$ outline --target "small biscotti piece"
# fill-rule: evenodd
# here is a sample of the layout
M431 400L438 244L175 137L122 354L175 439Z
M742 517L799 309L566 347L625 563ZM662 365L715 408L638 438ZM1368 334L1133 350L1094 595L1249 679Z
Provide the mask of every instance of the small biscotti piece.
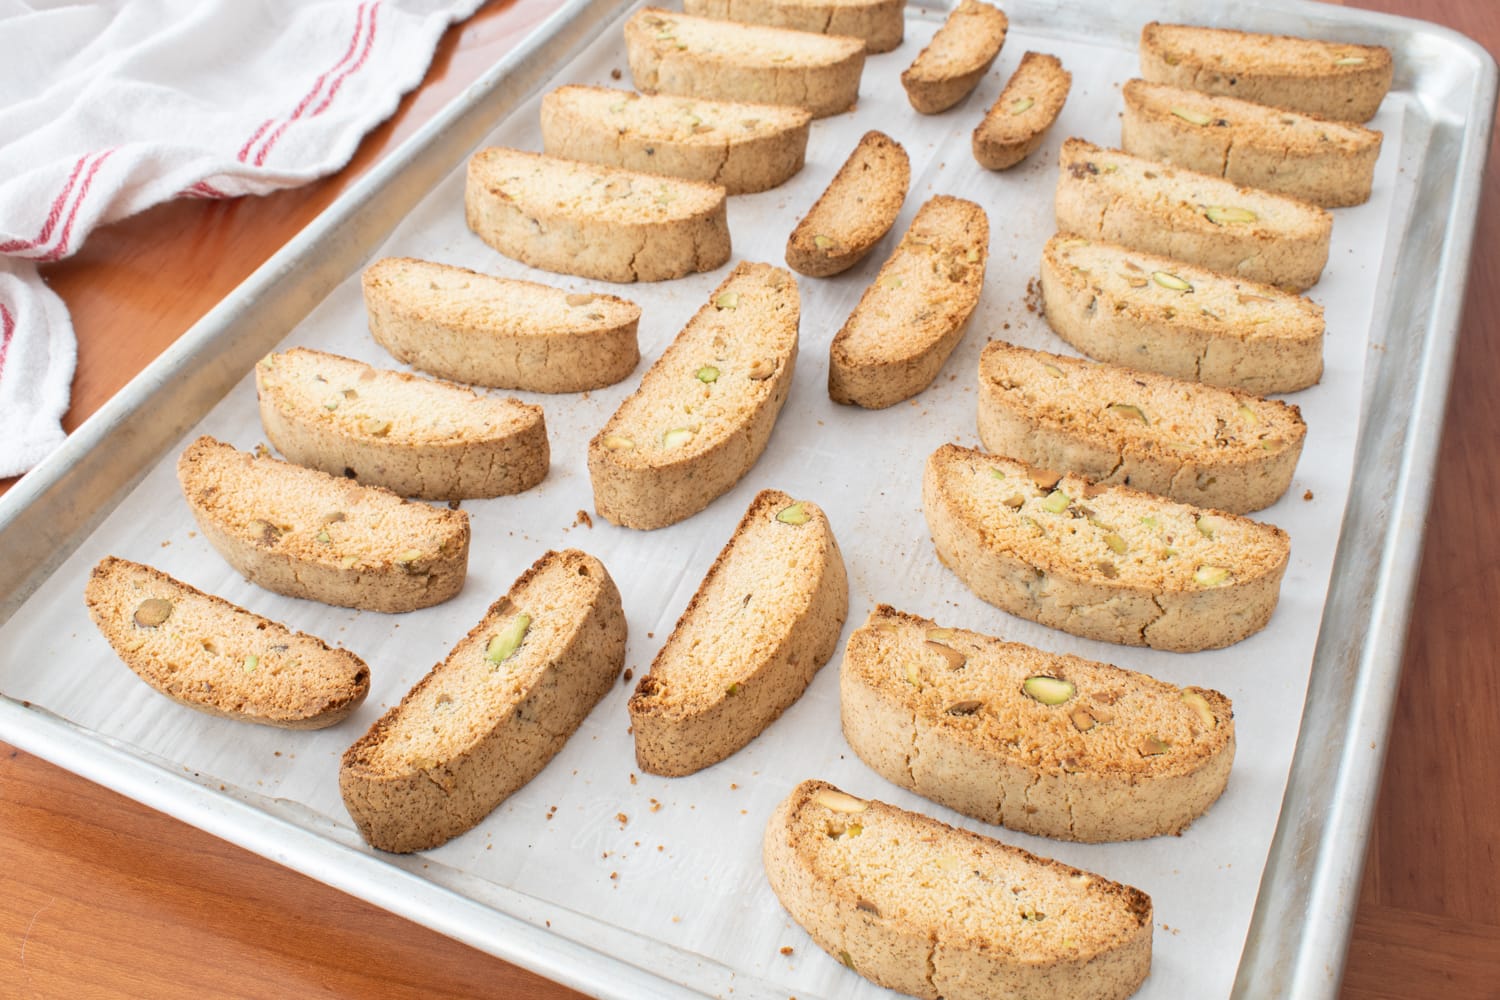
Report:
M991 1000L1002 997L1056 997L1122 1000L1134 993L1150 971L1153 911L1150 897L1137 889L875 800L861 800L821 781L804 781L775 809L765 831L763 861L768 880L786 910L826 952L871 982L926 1000Z
M1055 205L1058 230L1121 244L1179 259L1228 275L1302 291L1316 283L1328 258L1333 217L1326 210L1295 199L1236 185L1227 180L1101 148L1074 137L1063 144Z
M541 482L548 472L550 454L542 408L515 400L480 396L468 388L394 371L378 370L353 359L302 348L266 356L255 368L262 424L273 445L294 463L392 490L400 495L442 500L492 497L522 492Z
M1121 146L1133 155L1224 177L1238 184L1281 193L1327 207L1355 206L1368 200L1382 140L1382 133L1351 124L1337 122L1227 97L1217 97L1166 85L1131 79L1125 86Z
M1118 483L1187 503L1244 514L1274 504L1289 487L1307 432L1298 407L1230 389L1018 347L996 340L986 345L979 363L978 428L986 449L1039 467L1076 473L1103 485Z
M1152 22L1143 27L1140 46L1142 75L1148 80L1308 113L1333 120L1365 122L1375 115L1392 82L1393 65L1390 51L1384 47L1322 41L1293 37Z
M879 131L867 131L824 192L792 232L787 243L786 262L795 271L811 277L828 277L842 272L856 265L892 227L906 196L910 180L910 161L902 145Z
M614 282L659 281L717 268L730 260L731 246L722 186L501 148L480 150L469 161L465 194L466 221L472 231L500 253L539 269Z
M1185 689L1118 667L953 628L880 604L848 641L839 679L843 733L859 757L887 780L975 818L1039 836L1085 842L1132 840L1179 833L1220 797L1229 779L1235 746L1231 701L1217 691L1191 687Z
M965 98L975 87L1001 50L1008 30L1008 19L1000 9L978 0L962 0L930 42L900 77L911 104L919 113L934 114L947 110Z
M725 759L749 743L799 698L818 670L834 654L847 612L848 586L842 555L822 509L772 489L759 493L716 560L628 703L638 765L647 772L669 776L688 775Z
M636 88L647 93L673 94L698 98L797 106L820 118L850 110L856 102L866 49L859 39L691 16L648 6L630 17L624 28L628 62Z
M1289 556L1289 538L1281 529L1234 515L1174 502L1124 486L1105 486L950 444L940 447L928 460L923 486L924 512L940 560L983 599L1005 611L1085 638L1183 652L1228 646L1263 628L1272 616Z
M427 675L343 754L338 782L346 808L364 838L377 849L401 853L430 849L472 828L543 769L612 686L623 667L627 630L619 591L602 563L581 551L545 553Z
M390 491L237 449L204 435L190 445L178 460L178 475L185 498L204 536L231 566L251 582L278 593L333 605L385 612L408 611L441 603L459 593L466 575L470 534L467 513L404 500Z
M1071 75L1055 56L1028 51L997 100L972 135L972 148L979 165L991 170L1004 170L1017 164L1036 149L1062 109L1071 88Z
M900 0L683 0L686 14L834 35L854 37L864 40L868 54L887 53L900 45L904 34L904 3Z
M1310 300L1267 285L1228 277L1186 263L1113 245L1060 234L1048 241L1041 260L1040 280L1045 316L1054 331L1072 346L1098 360L1262 394L1296 391L1317 383L1321 375L1324 328L1323 308Z
M922 391L932 382L962 337L967 322L980 297L988 256L989 230L985 210L969 201L939 194L922 206L899 244L831 343L828 388L833 401L875 409L891 406Z
M589 446L588 464L597 512L615 524L640 529L664 528L699 511L738 482L762 454L791 386L797 351L800 302L795 279L781 268L742 261L724 280L643 378L639 388L623 402Z
M368 666L350 651L332 648L316 637L298 632L194 588L148 566L109 556L94 567L84 594L93 621L121 659L146 683L179 704L216 716L290 729L321 729L340 722L362 703L369 689Z

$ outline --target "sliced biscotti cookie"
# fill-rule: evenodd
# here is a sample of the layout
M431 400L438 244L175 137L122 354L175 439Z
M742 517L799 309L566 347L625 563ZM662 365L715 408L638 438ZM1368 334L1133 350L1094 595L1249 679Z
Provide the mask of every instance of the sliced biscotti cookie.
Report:
M1076 473L1101 484L1120 483L1187 503L1241 513L1263 509L1278 500L1289 487L1307 432L1298 407L1240 391L1018 347L996 340L986 345L979 362L978 435L987 450L1039 467Z
M490 497L522 492L541 482L548 472L550 454L542 408L513 399L493 399L453 384L375 368L355 360L304 348L296 348L262 358L255 370L262 424L273 445L291 462L389 489L403 496L445 500Z
M856 102L866 51L861 39L697 17L646 6L631 17L624 26L627 57L635 87L642 91L708 99L789 105L807 109L816 119L850 110Z
M1390 51L1383 47L1183 25L1152 22L1143 27L1140 45L1142 75L1148 80L1303 112L1335 120L1363 122L1373 118L1392 82L1393 64Z
M716 268L729 261L731 246L725 208L726 194L722 186L502 148L481 149L469 161L465 194L466 221L472 231L498 252L538 269L614 282L661 281Z
M789 267L807 276L825 277L841 273L860 261L891 228L906 197L910 181L909 157L901 145L882 132L867 131L823 193L789 236L785 257Z
M1278 528L1242 517L1175 502L1123 486L1100 486L1075 475L1063 475L971 449L944 444L928 459L923 486L924 512L940 560L983 599L1008 612L1085 638L1184 652L1228 646L1265 627L1274 609L1289 556L1289 537Z
M881 409L913 396L930 385L962 337L967 322L979 300L987 262L989 238L988 219L983 209L969 201L939 194L922 206L904 237L831 343L828 388L834 402Z
M623 666L627 629L619 592L602 562L578 550L545 553L425 677L343 754L338 784L346 807L363 837L375 848L402 853L433 848L472 828L543 769L612 686Z
M1055 56L1028 51L1003 90L972 135L972 149L979 164L989 170L1005 170L1017 164L1037 148L1061 111L1070 91L1072 77Z
M1262 394L1296 391L1317 383L1323 370L1324 317L1322 307L1306 298L1267 285L1229 277L1176 260L1061 233L1047 242L1041 262L1040 283L1045 316L1054 331L1072 346L1097 360Z
M904 36L904 3L900 0L684 0L685 14L863 39L868 54L888 52L898 47Z
M637 764L648 772L669 776L688 775L725 759L752 741L800 697L818 670L835 652L848 606L847 575L839 548L824 512L814 504L772 489L759 493L709 571L629 701Z
M290 729L321 729L340 722L362 703L369 689L370 671L360 657L198 590L148 566L110 556L93 568L84 596L94 623L120 658L148 685L180 704L216 716Z
M768 880L785 908L819 946L855 972L876 983L925 1000L989 1000L1000 997L1060 997L1123 1000L1135 991L1150 971L1153 911L1150 898L1139 890L885 803L857 798L823 782L810 780L798 785L770 816L763 843L763 861Z
M544 149L550 155L723 185L729 195L757 192L776 187L795 175L803 166L812 115L804 109L785 106L715 101L664 95L641 95L630 91L571 85L553 90L543 98L540 115Z
M1122 147L1133 155L1220 176L1242 185L1285 194L1326 207L1359 205L1369 199L1382 133L1352 124L1323 119L1297 112L1137 79L1127 82L1123 90Z
M975 818L1039 836L1086 842L1130 840L1179 833L1216 801L1227 784L1236 747L1230 699L1212 689L1178 687L1130 670L953 628L880 604L848 641L839 679L843 733L858 756L889 781Z
M794 277L771 265L741 262L717 288L589 444L588 464L597 512L615 524L640 529L662 528L696 513L732 487L760 457L791 387L797 352L800 301Z
M961 0L938 30L931 42L900 76L912 107L922 114L934 114L947 110L965 98L975 87L1001 50L1008 30L1008 19L1000 9L978 0Z
M204 435L191 444L179 458L178 474L183 493L204 537L242 575L259 586L286 595L372 611L403 612L438 604L458 594L466 576L470 532L467 513L405 500L390 491L237 449Z
M1333 216L1322 208L1292 198L1240 186L1218 177L1165 165L1073 138L1063 144L1055 203L1058 230L1121 244L1193 263L1225 274L1301 292L1316 283L1328 258Z

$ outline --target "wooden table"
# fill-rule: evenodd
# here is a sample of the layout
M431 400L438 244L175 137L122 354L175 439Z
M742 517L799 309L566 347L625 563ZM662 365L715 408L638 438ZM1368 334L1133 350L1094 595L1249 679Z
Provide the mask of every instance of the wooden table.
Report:
M0 743L0 853L7 861L8 883L0 898L0 994L7 998L392 997L573 997L571 992L259 858ZM1500 997L1500 795L1492 762L1500 759L1500 674L1492 661L1500 646L1500 519L1493 512L1500 487L1500 211L1493 165L1487 177L1464 323L1401 690L1346 972L1345 998ZM425 82L334 178L267 198L169 204L94 234L81 255L48 269L46 276L71 307L81 346L68 429L74 428L348 186L514 44L551 6L541 0L517 0L491 6L446 36ZM1490 0L1358 0L1354 5L1418 16L1452 26L1500 53L1500 5Z

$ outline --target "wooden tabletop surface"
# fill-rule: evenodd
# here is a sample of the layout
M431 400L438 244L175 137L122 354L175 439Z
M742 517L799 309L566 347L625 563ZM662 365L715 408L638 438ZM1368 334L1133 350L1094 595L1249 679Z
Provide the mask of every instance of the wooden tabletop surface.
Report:
M0 743L0 851L9 873L0 900L0 996L23 998L378 997L467 998L499 996L556 1000L577 994L255 856ZM1464 320L1403 676L1344 983L1346 999L1500 997L1500 785L1494 778L1500 746L1500 558L1500 392L1500 208L1493 164L1486 178ZM322 182L261 199L174 202L94 233L80 255L45 272L72 312L81 348L68 429L72 430L361 175L523 37L552 6L542 0L497 3L447 33L424 84L363 144L347 169ZM1491 0L1358 0L1351 5L1420 17L1456 28L1500 54L1500 5Z

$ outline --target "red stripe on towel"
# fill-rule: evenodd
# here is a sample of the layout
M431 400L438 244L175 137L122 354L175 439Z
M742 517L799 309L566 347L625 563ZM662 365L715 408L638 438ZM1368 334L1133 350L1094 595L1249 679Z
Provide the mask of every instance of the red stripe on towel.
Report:
M36 238L28 241L14 240L0 245L0 253L10 253L21 250L33 249L47 242L85 163L91 154L87 154L78 159L64 187L54 200L41 230Z
M272 132L261 147L254 160L254 166L262 166L281 136L291 124L300 118L319 93L330 76L337 74L354 55L359 46L360 37L365 34L365 13L368 5L362 2L358 8L355 27L349 45L344 54L332 68L318 77L313 86L293 110L289 117ZM371 37L373 37L374 10L371 10ZM363 62L365 56L361 55L359 62ZM365 52L370 47L366 41ZM254 137L246 148L254 142Z
M112 148L103 152L92 164L83 178L77 199L75 200L64 225L58 245L48 252L37 257L38 260L47 261L56 260L68 255L71 231L79 209L86 199L93 179L102 165L116 149Z

